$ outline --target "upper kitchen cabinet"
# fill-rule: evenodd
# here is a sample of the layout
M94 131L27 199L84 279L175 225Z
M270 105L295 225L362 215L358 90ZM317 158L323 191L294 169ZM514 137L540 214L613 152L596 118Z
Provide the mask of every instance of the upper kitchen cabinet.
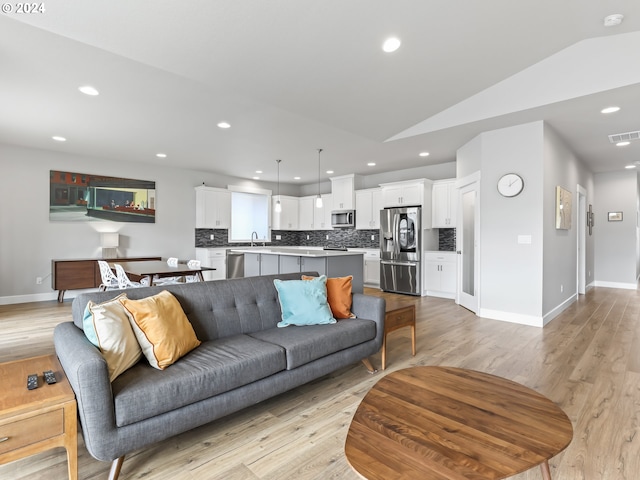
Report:
M229 229L231 222L231 192L225 189L210 187L202 185L195 188L196 190L196 228L208 228Z
M331 178L333 207L333 210L353 210L355 207L355 195L356 183L359 179L353 174Z
M331 229L332 194L322 194L321 196L323 203L321 208L316 207L316 201L317 195L307 196L299 198L299 230L322 230Z
M423 228L431 228L432 222L432 211L431 207L432 197L432 189L433 181L423 178L412 180L380 184L382 191L382 200L383 208L390 207L417 206L422 206L422 222Z
M272 198L272 230L297 230L299 227L299 201L298 197L284 196L280 195L281 208L281 212L275 212L275 207L278 197L274 196Z
M380 211L383 207L382 202L382 192L381 188L374 188L370 189L358 190L355 192L356 206L356 229L378 229L380 225Z
M433 182L432 201L432 228L456 228L456 223L457 193L455 187L455 179L448 179Z

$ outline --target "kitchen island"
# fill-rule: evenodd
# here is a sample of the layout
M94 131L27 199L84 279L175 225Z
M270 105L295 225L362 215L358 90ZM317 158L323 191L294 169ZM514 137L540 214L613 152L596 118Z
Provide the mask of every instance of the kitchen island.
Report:
M321 275L329 277L337 277L352 276L352 292L357 293L363 293L363 252L313 249L286 247L242 247L235 249L229 249L230 252L244 254L244 277L299 272L309 272L314 271Z

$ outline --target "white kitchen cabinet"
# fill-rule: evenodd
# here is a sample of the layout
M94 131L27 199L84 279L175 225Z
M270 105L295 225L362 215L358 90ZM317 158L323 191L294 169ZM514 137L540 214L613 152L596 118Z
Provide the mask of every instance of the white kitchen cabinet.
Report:
M432 228L432 210L431 206L432 200L432 189L433 181L424 178L420 179L398 182L380 184L382 191L382 208L391 207L418 206L422 206L422 228Z
M356 229L378 229L380 226L380 211L383 207L382 202L382 192L381 188L375 188L371 189L356 190Z
M457 283L457 254L454 252L425 252L424 257L424 287L426 295L452 299L455 298Z
M225 279L226 275L226 248L196 248L196 256L195 258L201 262L201 266L206 267L215 268L215 271L204 271L203 276L206 281L212 280Z
M275 207L278 197L274 196L272 199L272 230L298 230L299 222L299 197L284 196L280 196L281 208L281 212L275 212Z
M432 228L456 228L457 192L455 188L455 180L443 180L433 182L432 199Z
M299 198L299 207L298 226L298 230L314 230L314 216L315 202L316 196L306 196Z
M331 222L332 200L332 194L322 194L321 197L323 201L323 204L321 208L315 207L315 196L314 199L314 211L313 215L314 221L313 230L332 230Z
M316 207L316 201L317 195L307 196L299 198L299 218L298 222L299 226L298 230L327 230L331 228L332 194L322 194L323 205L320 208Z
M355 208L355 175L353 174L336 177L332 177L331 179L333 202L333 210L350 210Z
M226 229L230 228L231 220L231 194L228 190L218 188L203 186L196 187L196 228L213 228Z
M380 250L374 249L365 251L363 259L364 267L364 284L369 287L379 287L380 283Z

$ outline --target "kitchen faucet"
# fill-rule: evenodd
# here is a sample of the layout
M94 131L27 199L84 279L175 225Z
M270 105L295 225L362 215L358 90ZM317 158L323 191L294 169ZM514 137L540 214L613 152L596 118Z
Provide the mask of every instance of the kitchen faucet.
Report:
M255 238L256 242L258 239L258 235L256 231L253 231L251 235L251 244L252 248L254 245L254 236L255 234Z

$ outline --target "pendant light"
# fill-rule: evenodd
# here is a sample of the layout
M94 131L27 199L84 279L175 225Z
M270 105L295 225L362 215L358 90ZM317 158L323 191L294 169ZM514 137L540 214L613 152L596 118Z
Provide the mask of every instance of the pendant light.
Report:
M320 155L323 149L321 148L319 149L318 150L318 192L316 200L316 207L318 208L322 208L323 204L322 198L320 194Z
M279 184L279 169L281 160L277 158L276 163L277 161L277 200L275 205L275 209L274 209L276 213L280 213L282 210L281 201L280 203Z

